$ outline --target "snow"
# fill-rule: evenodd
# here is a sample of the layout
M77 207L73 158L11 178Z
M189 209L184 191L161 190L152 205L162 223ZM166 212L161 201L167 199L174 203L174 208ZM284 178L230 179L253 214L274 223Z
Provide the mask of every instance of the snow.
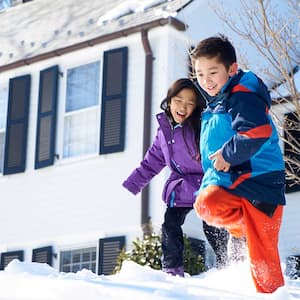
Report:
M124 15L128 14L132 12L141 12L145 11L149 7L157 5L165 1L161 0L146 0L142 1L136 0L127 0L114 8L110 10L105 14L99 18L97 24L101 27L105 22L112 21L119 18Z
M0 300L7 300L78 300L86 299L91 300L141 300L168 300L172 299L193 300L199 299L204 300L253 300L257 299L276 300L289 300L300 299L300 279L294 280L286 279L286 285L272 294L260 294L255 292L248 268L248 261L236 264L222 270L213 269L195 276L174 277L146 266L142 266L130 261L124 262L120 273L113 275L97 275L85 269L75 273L62 273L45 264L22 262L14 260L8 264L5 270L0 272Z

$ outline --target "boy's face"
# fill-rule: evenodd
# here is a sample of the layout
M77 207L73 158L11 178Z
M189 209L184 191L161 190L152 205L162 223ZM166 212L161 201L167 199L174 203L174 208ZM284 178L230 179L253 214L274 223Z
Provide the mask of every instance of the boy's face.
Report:
M218 61L217 57L210 58L204 57L200 57L195 60L195 64L194 64L197 80L202 89L204 89L210 96L214 96L218 94L222 88L229 78L235 74L237 70L237 65L238 64L234 63L227 69L224 64Z

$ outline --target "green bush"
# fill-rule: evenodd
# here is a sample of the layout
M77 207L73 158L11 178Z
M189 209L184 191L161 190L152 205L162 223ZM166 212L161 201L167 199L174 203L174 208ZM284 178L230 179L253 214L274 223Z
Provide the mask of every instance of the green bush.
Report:
M191 275L196 275L200 273L205 271L205 263L203 257L196 252L192 247L190 239L185 235L184 236L184 270Z
M137 238L132 243L133 246L131 251L127 251L127 252L123 249L118 257L116 267L114 273L120 272L122 266L122 262L126 260L133 261L143 266L148 266L156 270L161 270L161 258L162 254L161 247L161 236L157 234L152 233L144 236L143 239ZM191 275L197 275L205 270L205 265L202 256L195 252L192 248L191 243L188 237L184 235L184 270Z

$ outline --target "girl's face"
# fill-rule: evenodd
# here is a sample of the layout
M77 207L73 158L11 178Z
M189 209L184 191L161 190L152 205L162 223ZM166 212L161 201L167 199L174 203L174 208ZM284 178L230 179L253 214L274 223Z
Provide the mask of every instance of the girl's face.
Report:
M171 97L170 107L170 111L175 122L180 124L184 122L188 117L190 117L197 105L196 103L197 99L195 93L192 89L184 88L177 95L173 97Z
M210 96L214 96L218 94L229 78L235 74L237 70L237 64L233 63L229 68L229 70L227 70L224 64L218 62L216 57L211 58L201 57L195 61L195 69L197 80L199 84Z

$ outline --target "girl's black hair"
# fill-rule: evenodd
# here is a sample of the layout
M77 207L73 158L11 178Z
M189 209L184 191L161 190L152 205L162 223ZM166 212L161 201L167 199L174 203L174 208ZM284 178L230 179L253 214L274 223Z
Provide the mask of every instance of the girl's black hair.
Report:
M196 98L196 102L197 106L189 118L184 122L188 122L193 129L195 133L195 142L197 146L199 143L200 134L201 114L206 106L206 102L196 85L191 79L187 78L181 78L172 83L168 90L166 98L161 102L160 107L172 121L174 121L171 113L170 108L171 98L175 96L183 89L189 89L195 92Z

